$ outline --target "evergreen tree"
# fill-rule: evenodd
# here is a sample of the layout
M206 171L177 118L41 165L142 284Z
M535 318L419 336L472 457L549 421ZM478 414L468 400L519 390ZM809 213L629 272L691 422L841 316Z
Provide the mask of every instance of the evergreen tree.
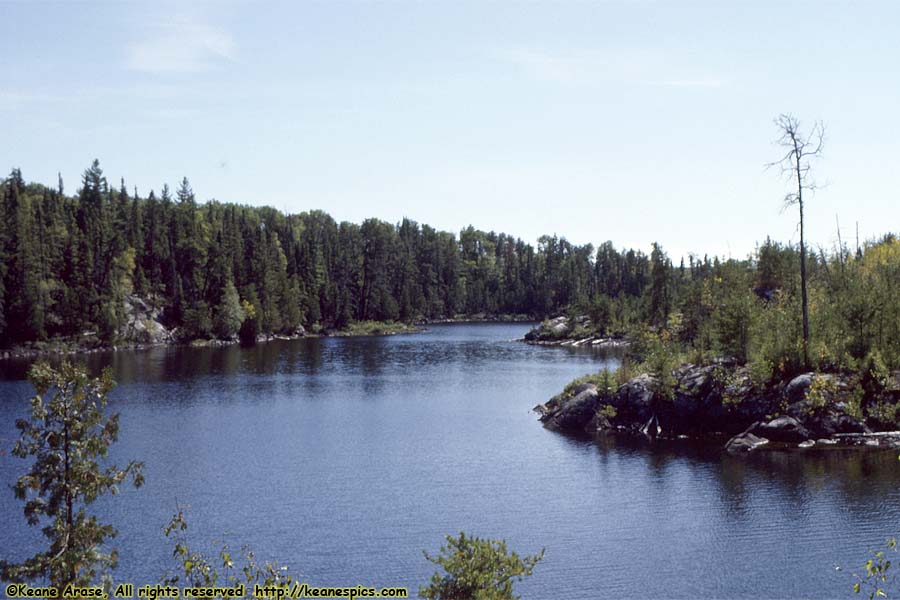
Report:
M460 533L458 537L446 536L447 545L442 547L439 555L431 556L426 552L424 557L441 568L443 572L436 572L432 577L429 585L420 590L421 597L433 600L470 599L475 600L514 600L519 597L514 594L514 583L531 575L538 562L543 559L544 551L536 555L520 558L516 553L507 551L505 542L479 538Z
M24 514L29 525L47 523L42 531L50 543L47 549L18 564L0 563L0 573L5 581L48 581L58 592L57 597L71 597L71 592L65 592L67 585L88 586L116 564L116 552L104 553L101 546L115 535L117 530L87 514L86 507L106 493L115 494L122 483L130 477L137 488L142 484L141 463L131 462L123 469L100 464L118 435L118 415L105 416L106 396L114 384L107 370L100 378L93 379L81 368L65 363L57 370L42 362L32 367L28 377L38 392L32 400L30 418L17 421L20 436L13 449L13 455L31 461L27 473L19 477L13 489L17 498L25 501Z
M189 182L183 178L173 197L167 184L144 199L128 194L123 183L111 192L97 161L86 170L76 196L65 196L60 180L54 189L25 182L16 168L0 184L0 340L6 346L61 336L75 336L80 343L90 331L110 343L122 333L130 293L163 310L163 322L188 337L231 336L237 328L244 340L305 327L315 331L343 328L358 320L435 319L468 314L523 314L538 318L561 314L592 314L595 326L608 335L632 335L637 325L676 326L672 333L701 354L724 351L762 366L757 370L790 372L804 363L794 342L802 335L802 320L789 318L787 309L802 306L801 276L796 268L800 248L767 240L748 261L692 256L677 271L658 244L649 255L636 250L573 244L558 236L542 236L536 246L502 233L479 231L470 225L455 235L405 219L395 225L371 218L360 225L336 221L320 210L288 216L272 209L211 202L199 205ZM861 246L856 257L845 251L807 256L811 360L825 368L851 367L873 351L879 351L889 368L900 368L900 306L895 301L900 279L900 241L888 236ZM735 288L724 294L722 281Z
M662 326L666 325L671 307L670 277L671 265L668 259L659 244L654 243L650 258L651 268L650 312L649 319L651 323Z

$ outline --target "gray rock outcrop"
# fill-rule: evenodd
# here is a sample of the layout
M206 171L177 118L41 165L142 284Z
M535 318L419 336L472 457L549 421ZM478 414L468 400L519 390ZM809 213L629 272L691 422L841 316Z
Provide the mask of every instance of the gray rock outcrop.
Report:
M562 402L556 410L546 413L542 419L548 428L566 432L584 432L596 414L600 399L596 386L589 384L585 384L580 392Z
M152 345L172 342L174 333L163 325L161 318L161 308L149 305L147 301L137 296L127 295L124 303L125 323L120 330L120 339L126 343Z
M547 428L564 432L601 431L608 430L659 437L731 438L726 447L730 452L747 452L762 447L829 446L814 440L850 439L870 433L872 429L858 416L859 408L852 406L854 382L844 375L802 374L781 385L753 386L747 368L739 366L732 360L720 360L706 366L684 365L673 372L676 383L672 394L661 394L655 377L647 372L632 378L610 393L599 393L595 385L587 383L576 386L566 394L536 408ZM812 384L821 379L823 383L811 391Z

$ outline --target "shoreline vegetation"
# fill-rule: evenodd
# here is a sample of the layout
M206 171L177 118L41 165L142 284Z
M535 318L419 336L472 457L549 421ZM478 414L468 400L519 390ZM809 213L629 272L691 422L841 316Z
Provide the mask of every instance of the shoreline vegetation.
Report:
M788 416L805 426L803 415L790 414L791 404L809 399L784 397L797 376L807 376L818 404L810 410L846 419L834 435L900 430L900 302L900 241L893 233L849 246L841 239L829 250L765 240L745 259L688 255L675 264L658 243L649 252L615 248L612 243L575 245L558 236L542 236L535 247L511 236L467 228L455 235L406 219L396 225L369 218L361 224L337 223L321 210L289 215L270 208L197 201L186 177L173 195L165 185L159 196L111 188L95 160L74 196L66 196L61 180L55 189L39 184L26 184L17 168L0 184L0 339L8 355L173 344L214 345L316 335L386 335L416 331L422 324L463 320L526 319L556 315L525 336L526 343L623 349L626 358L613 391L598 388L597 396L616 394L642 376L640 396L650 411L634 410L640 429L690 436L692 432L742 434L743 427ZM611 425L618 427L633 406L624 402L603 402ZM676 425L689 416L703 426Z
M208 338L180 338L177 331L167 330L164 325L146 315L142 317L141 326L136 326L133 318L129 323L129 330L141 332L130 338L120 338L117 344L104 344L94 332L87 332L78 339L54 339L26 343L0 350L0 360L38 358L56 355L72 355L102 352L137 351L166 346L197 347L211 347L235 345L254 345L276 340L286 341L307 338L334 337L377 337L421 333L427 331L428 325L463 323L533 323L535 319L526 315L487 315L482 313L473 315L459 315L455 317L411 322L359 321L350 323L340 330L317 328L311 332L300 326L294 333L260 334L253 340L242 340L237 336L228 339ZM142 299L132 297L126 300L129 306L127 312L131 315L133 305L140 303L147 304Z
M611 336L604 335L591 321L589 317L582 315L574 318L563 316L545 320L526 334L521 341L533 345L554 346L589 347L608 349L626 349L630 344L629 340L623 335Z
M819 370L777 370L760 373L758 366L732 356L696 353L674 340L670 331L646 329L630 338L609 340L623 351L622 363L617 370L606 370L576 378L550 400L533 408L546 428L566 434L601 436L612 433L652 439L693 439L722 444L729 454L743 454L757 450L900 449L900 370L889 370L878 353L871 353L854 368L820 365ZM591 321L586 316L572 317L562 316L542 322L525 336L524 341L547 345L603 345L609 342L591 336Z
M536 247L504 233L478 231L470 226L455 234L407 219L395 224L372 218L359 223L339 222L318 209L291 215L269 208L210 201L199 203L186 177L173 192L167 184L143 197L122 180L117 188L109 184L97 160L85 171L76 194L67 196L61 177L55 187L26 182L18 168L0 181L0 350L17 349L75 351L81 348L113 347L207 340L251 342L304 333L364 334L405 330L405 326L358 325L364 323L409 324L494 320L534 320L585 300L591 292L593 245L576 246L557 236L541 236ZM631 293L639 294L650 259L641 252L628 251Z

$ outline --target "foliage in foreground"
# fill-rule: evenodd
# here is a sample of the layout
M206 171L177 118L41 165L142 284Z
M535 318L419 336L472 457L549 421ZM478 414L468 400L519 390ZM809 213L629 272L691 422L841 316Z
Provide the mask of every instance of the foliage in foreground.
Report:
M42 531L49 541L48 549L18 564L0 562L2 579L9 581L45 580L62 592L68 584L87 586L99 578L107 581L108 569L115 566L117 558L115 550L105 552L102 545L117 534L111 525L100 523L95 516L87 514L86 507L103 494L117 494L120 485L130 477L136 488L142 484L142 463L132 461L123 469L103 464L108 449L118 438L118 415L104 416L108 393L114 384L108 369L98 378L90 378L83 368L66 363L56 370L46 363L37 363L31 369L28 377L38 394L31 400L30 418L16 421L20 436L13 449L14 456L33 461L27 472L18 479L13 487L17 499L25 501L24 514L29 525L45 524Z
M900 587L898 587L897 575L895 571L891 571L892 562L888 557L888 552L895 554L898 550L897 538L889 538L885 543L885 550L871 551L871 557L864 565L865 575L855 573L851 576L856 580L852 587L855 593L867 593L870 600L877 598L887 598L891 596L897 597Z
M532 574L534 567L544 557L544 549L538 554L520 558L517 553L508 551L505 542L469 536L461 532L458 537L446 536L447 545L441 547L439 555L432 556L425 552L425 557L443 570L433 574L429 585L420 589L420 596L430 600L512 600L518 598L513 592L513 584Z
M256 583L264 587L290 585L294 579L287 571L287 567L279 565L277 561L269 561L258 563L253 552L246 545L241 548L240 564L236 564L230 548L226 543L222 542L216 558L210 558L188 546L187 537L188 522L183 510L179 510L164 529L165 537L174 537L175 541L173 555L176 565L161 581L165 586L180 584L186 587L232 587L242 582L250 591Z
M87 587L99 580L108 588L111 583L108 570L116 565L116 551L104 552L104 543L116 535L116 529L86 514L86 506L105 493L115 494L129 476L136 488L143 484L142 463L132 461L124 468L101 464L118 436L118 414L106 418L107 395L114 385L108 368L99 378L91 378L83 367L64 362L57 370L46 363L34 364L28 377L38 394L31 400L31 418L16 421L21 434L12 451L15 456L34 459L28 471L14 485L15 496L25 501L24 515L31 526L46 522L43 532L49 540L48 549L18 564L0 561L2 579L14 582L49 582L61 598L67 585ZM449 537L439 556L424 555L446 572L433 574L430 585L420 591L426 599L513 600L513 583L529 575L543 554L521 558L514 552L508 552L504 541L485 540L460 534L459 538ZM187 545L188 521L180 508L163 531L175 540L173 554L176 564L161 580L162 584L205 587L245 585L280 586L292 584L293 577L276 561L257 562L254 553L244 545L236 561L228 544L222 543L214 559Z

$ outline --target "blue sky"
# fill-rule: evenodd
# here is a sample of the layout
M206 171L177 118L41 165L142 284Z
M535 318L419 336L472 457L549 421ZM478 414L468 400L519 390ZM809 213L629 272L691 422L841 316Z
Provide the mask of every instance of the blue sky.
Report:
M646 248L656 240L676 258L689 252L744 256L765 236L797 242L796 214L779 210L788 185L763 165L779 156L773 117L789 111L806 123L823 120L828 130L824 158L813 166L821 189L808 202L809 239L827 248L836 241L836 214L845 240L854 238L857 221L862 239L896 230L900 211L900 2L499 2L219 2L202 4L117 2L0 2L0 170L20 166L26 179L54 185L60 170L70 193L77 188L80 174L96 156L112 182L122 177L142 194L188 175L199 198L273 206L293 213L319 207L340 220L360 221L370 215L394 222L405 216L452 232L469 224L534 240L543 233L557 233L577 243L612 241L619 246Z

